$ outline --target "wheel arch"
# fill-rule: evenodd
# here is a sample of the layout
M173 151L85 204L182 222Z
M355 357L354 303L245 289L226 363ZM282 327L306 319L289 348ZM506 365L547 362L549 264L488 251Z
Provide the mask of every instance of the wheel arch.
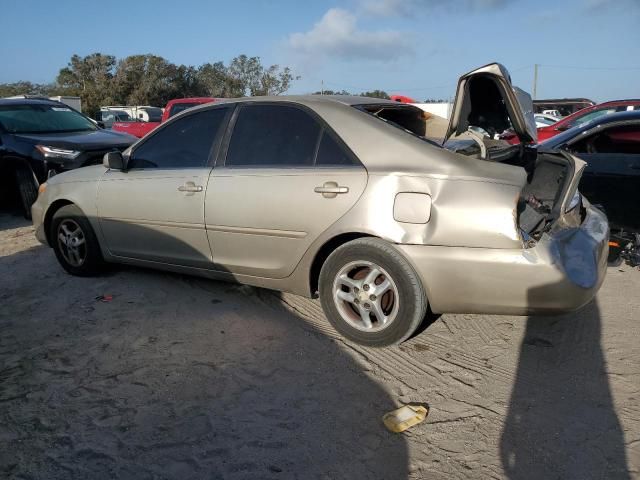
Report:
M45 214L44 221L43 221L45 233L48 242L50 246L52 246L51 231L51 224L53 217L58 210L63 207L69 205L74 205L79 208L76 204L71 201L67 199L57 199L50 205Z
M322 267L329 256L334 250L346 243L361 238L380 238L371 234L360 232L349 232L337 235L326 241L317 251L314 257L309 270L309 290L310 294L313 298L317 297L318 288L320 273Z

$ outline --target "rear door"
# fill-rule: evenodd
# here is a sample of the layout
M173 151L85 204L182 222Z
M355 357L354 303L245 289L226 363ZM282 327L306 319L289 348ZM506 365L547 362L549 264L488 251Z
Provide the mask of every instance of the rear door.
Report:
M204 201L212 162L223 134L230 109L225 106L186 114L168 123L141 142L135 145L128 161L127 171L107 170L99 185L97 202L100 224L110 252L117 256L164 263L207 268L211 268L211 253L204 225Z
M309 110L293 103L248 103L239 107L234 115L233 126L225 156L212 172L206 197L205 220L214 262L220 268L234 273L275 278L283 278L291 274L305 252L316 238L350 209L364 190L367 179L366 170L331 129Z

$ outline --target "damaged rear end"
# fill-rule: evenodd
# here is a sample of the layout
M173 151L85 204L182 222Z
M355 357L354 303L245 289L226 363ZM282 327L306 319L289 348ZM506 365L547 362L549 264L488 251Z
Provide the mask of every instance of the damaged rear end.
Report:
M565 153L539 153L537 157L535 167L529 176L527 185L523 189L518 204L518 225L526 248L535 248L540 245L551 253L550 261L561 269L572 283L583 289L597 289L603 280L608 256L608 226L605 215L583 198L578 189L579 182L586 165L582 160Z
M563 311L578 308L590 300L601 285L606 269L608 246L608 224L604 214L592 206L581 195L577 187L587 163L565 152L542 152L536 148L537 135L531 98L527 93L511 85L511 79L505 67L492 63L460 78L456 100L446 139L455 134L460 135L475 125L486 132L481 141L484 145L485 159L525 168L528 181L522 190L517 207L517 223L523 242L525 257L547 264L554 274L550 274L548 284L531 289L528 300L530 311L550 310ZM505 129L512 129L520 139L520 145L508 145L498 138ZM557 287L563 295L568 293L564 300L552 290Z
M565 152L541 152L535 144L537 140L531 98L524 92L512 86L508 71L500 64L490 64L460 78L452 114L443 144L448 149L479 160L499 163L521 168L526 171L526 181L517 200L514 215L515 224L522 241L522 248L441 249L436 255L423 257L425 283L434 275L447 276L447 281L431 282L430 298L434 298L434 311L452 313L554 314L575 310L589 302L596 294L606 274L609 229L606 216L579 194L578 186L586 163ZM522 142L514 146L499 139L499 135L506 129L514 130ZM446 269L453 269L453 276Z

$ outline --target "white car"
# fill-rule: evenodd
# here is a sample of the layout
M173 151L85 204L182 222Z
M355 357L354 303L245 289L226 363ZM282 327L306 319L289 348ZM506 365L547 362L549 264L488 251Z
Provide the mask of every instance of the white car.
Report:
M552 109L554 110L543 110L541 114L554 116L559 118L563 116L561 114L558 110Z
M553 124L559 121L561 117L556 116L543 113L541 114L534 114L534 118L536 123L537 128L545 127Z

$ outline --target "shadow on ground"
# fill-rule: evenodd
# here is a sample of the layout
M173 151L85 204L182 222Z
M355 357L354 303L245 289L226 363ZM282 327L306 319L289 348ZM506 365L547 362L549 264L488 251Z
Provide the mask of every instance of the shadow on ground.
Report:
M39 247L0 258L0 291L3 299L0 314L0 477L22 479L128 478L143 479L368 478L400 479L408 477L408 454L404 437L387 433L380 420L383 413L396 407L388 393L363 373L361 367L332 340L308 329L294 315L266 306L255 297L255 289L177 275L127 268L104 277L85 279L64 274L49 248Z
M521 346L516 378L511 397L508 414L501 439L501 454L504 471L509 479L629 479L623 432L614 408L601 345L601 320L598 302L594 301L577 314L558 317L531 317L527 319L526 332Z

